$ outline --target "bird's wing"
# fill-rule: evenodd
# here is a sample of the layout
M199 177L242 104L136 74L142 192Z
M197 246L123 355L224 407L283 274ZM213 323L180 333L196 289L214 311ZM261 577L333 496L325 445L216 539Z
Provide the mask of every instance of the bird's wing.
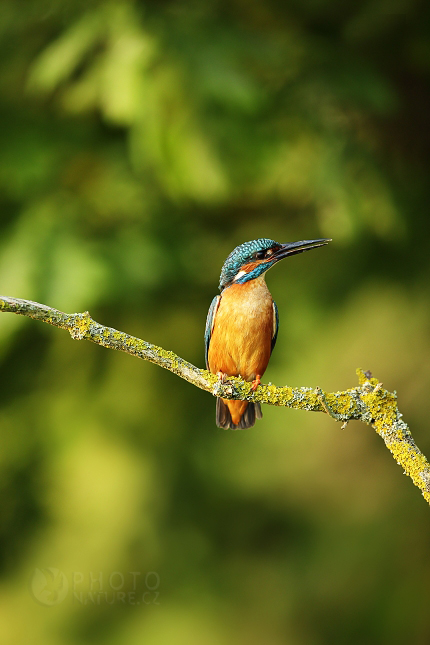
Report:
M213 329L216 311L217 311L221 296L215 296L212 301L207 315L205 333L205 355L206 367L208 370L208 356L210 341Z
M271 345L271 350L272 352L274 348L276 343L278 333L279 325L279 318L278 309L276 304L273 300L273 329Z

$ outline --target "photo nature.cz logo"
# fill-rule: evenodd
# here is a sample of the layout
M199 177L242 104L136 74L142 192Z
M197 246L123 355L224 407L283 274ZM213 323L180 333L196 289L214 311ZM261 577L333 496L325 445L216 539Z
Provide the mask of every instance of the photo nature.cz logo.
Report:
M94 604L98 605L119 603L133 605L159 605L159 594L160 578L158 573L153 571L147 572L142 579L142 572L129 572L125 574L119 571L114 571L108 575L104 575L102 571L97 573L89 572L86 577L82 572L74 571L69 582L65 573L54 567L37 568L33 571L30 581L30 594L37 603L46 606L58 605L65 600L71 589L72 595L72 601L83 605Z

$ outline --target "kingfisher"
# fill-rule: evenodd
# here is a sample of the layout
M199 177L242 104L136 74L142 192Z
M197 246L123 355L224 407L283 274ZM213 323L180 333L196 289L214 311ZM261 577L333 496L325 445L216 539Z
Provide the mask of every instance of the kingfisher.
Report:
M252 391L256 390L266 369L277 339L279 323L278 309L265 282L265 273L281 259L328 244L332 239L314 239L282 244L268 238L261 238L238 245L228 256L221 270L219 289L221 293L212 300L207 316L205 334L205 348L206 368L222 380L227 376L239 376L252 384ZM216 398L216 425L221 428L234 430L252 427L257 419L263 418L260 404L245 401Z

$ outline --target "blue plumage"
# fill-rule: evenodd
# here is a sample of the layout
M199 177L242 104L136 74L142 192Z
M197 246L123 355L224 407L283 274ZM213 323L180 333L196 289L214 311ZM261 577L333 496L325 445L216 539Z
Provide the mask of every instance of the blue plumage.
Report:
M219 288L221 290L231 283L243 265L256 259L256 254L271 248L281 246L273 240L266 238L260 238L242 244L234 249L227 258L223 266L221 271ZM269 268L266 264L258 267L251 273L236 282L240 283L256 278Z

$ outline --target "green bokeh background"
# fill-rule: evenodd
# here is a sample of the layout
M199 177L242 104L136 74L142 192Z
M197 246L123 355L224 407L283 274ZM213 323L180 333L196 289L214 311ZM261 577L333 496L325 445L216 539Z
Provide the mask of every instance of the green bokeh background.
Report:
M356 385L355 368L369 369L392 390L420 448L429 455L430 321L429 196L430 4L417 0L376 0L347 3L336 0L184 0L103 2L92 0L2 0L0 22L0 293L39 301L68 312L87 310L100 322L156 343L203 367L204 320L226 255L239 243L261 236L283 241L332 236L331 246L281 262L267 277L282 318L278 342L264 381L342 390ZM370 427L353 422L344 430L327 416L266 407L263 420L245 432L220 431L214 425L215 403L209 395L153 365L69 337L68 333L8 313L0 317L1 401L0 432L0 643L7 645L144 644L195 645L312 645L378 643L426 645L430 642L430 518L428 506ZM69 595L55 604L61 586L57 575L48 590L54 606L44 607L29 590L36 571L51 567L63 573L69 584ZM125 602L108 584L113 571L124 577ZM73 597L73 574L83 577Z

